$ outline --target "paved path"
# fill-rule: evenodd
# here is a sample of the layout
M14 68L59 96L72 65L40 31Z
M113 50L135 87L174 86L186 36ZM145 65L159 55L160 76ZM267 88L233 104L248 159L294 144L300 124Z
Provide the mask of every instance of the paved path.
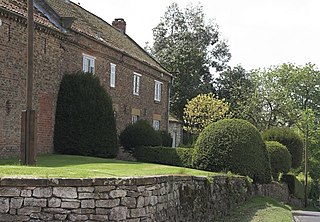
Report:
M294 221L297 222L320 222L320 212L306 211L293 211Z

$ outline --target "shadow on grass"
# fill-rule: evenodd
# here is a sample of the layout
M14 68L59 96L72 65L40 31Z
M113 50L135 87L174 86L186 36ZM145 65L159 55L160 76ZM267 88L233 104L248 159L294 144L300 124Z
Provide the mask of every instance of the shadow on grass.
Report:
M36 166L39 167L62 167L75 165L92 164L141 164L143 163L131 161L124 161L113 159L109 159L93 157L81 156L71 155L49 154L47 155L41 155L37 156L36 160L37 162ZM20 165L19 158L10 158L12 159L8 159L0 160L0 166L3 165Z
M223 222L227 221L230 222L248 222L252 221L256 217L258 212L265 209L273 207L274 208L281 208L288 211L291 211L291 208L271 198L265 197L254 197L246 202L242 205L241 206L236 208L230 212L230 214L224 217L217 220L217 222ZM258 219L257 221L264 221L266 220L262 220ZM274 221L271 218L270 219L270 221Z

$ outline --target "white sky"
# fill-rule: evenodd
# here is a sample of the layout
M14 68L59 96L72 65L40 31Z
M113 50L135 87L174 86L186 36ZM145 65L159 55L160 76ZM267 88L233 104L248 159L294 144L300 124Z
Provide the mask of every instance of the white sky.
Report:
M229 45L232 56L230 63L232 66L240 64L247 69L267 67L285 62L291 62L299 65L303 65L308 62L314 63L320 68L320 0L202 0L198 1L186 0L175 0L182 9L191 2L196 3L200 2L204 9L207 19L215 19L220 28L221 36L228 40ZM146 42L153 42L152 30L159 22L164 13L173 0L73 0L84 8L105 20L111 24L114 18L124 18L127 24L127 29L126 33L137 42L140 46L144 47Z

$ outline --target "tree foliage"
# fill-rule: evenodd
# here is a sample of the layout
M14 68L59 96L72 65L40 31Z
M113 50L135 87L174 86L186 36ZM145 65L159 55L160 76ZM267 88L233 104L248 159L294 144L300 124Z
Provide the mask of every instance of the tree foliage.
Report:
M199 136L196 142L193 155L193 165L197 168L216 172L223 171L231 171L231 172L249 176L256 182L261 183L267 183L271 181L271 172L268 152L259 132L254 126L247 121L238 119L224 119L207 126Z
M201 94L189 101L187 103L184 109L184 115L183 117L185 125L184 129L188 132L197 135L202 132L204 128L210 124L219 120L227 116L229 112L229 104L219 99L211 93L207 94Z
M307 64L304 66L298 66L290 63L259 70L252 71L252 78L255 88L247 108L251 122L261 129L267 129L273 126L301 126L301 122L303 119L303 114L307 108L312 109L316 116L319 118L320 114L320 72L311 64Z
M276 141L266 141L266 146L270 157L270 161L271 169L273 177L274 180L278 180L280 172L281 173L288 173L291 167L292 161L291 155L287 148L287 147Z
M111 98L100 84L99 79L88 73L79 73L72 75L65 75L62 80L59 91L57 102L54 133L54 146L55 152L66 154L106 157L115 157L118 151L116 125L116 121L114 115Z
M186 9L182 10L177 3L173 3L168 8L164 15L161 19L159 24L153 29L154 42L153 46L149 49L150 53L162 64L170 71L177 73L172 86L171 97L171 110L178 118L182 119L183 113L183 109L188 99L190 99L201 93L206 93L211 91L212 87L212 75L209 68L214 68L220 72L225 67L231 56L226 41L222 40L219 33L217 24L212 21L206 21L202 6L198 5L189 5Z
M252 96L254 89L254 85L250 77L250 73L248 72L242 67L239 65L233 68L229 67L225 70L219 74L219 75L215 80L215 91L217 95L221 98L225 99L230 105L230 110L233 114L234 117L239 118L246 118L245 106L248 106L249 100Z

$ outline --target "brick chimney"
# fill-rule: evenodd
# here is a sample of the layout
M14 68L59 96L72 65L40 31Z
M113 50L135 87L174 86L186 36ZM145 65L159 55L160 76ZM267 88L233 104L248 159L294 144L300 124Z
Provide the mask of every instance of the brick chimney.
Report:
M126 30L126 23L123 18L117 18L112 22L112 26L116 28L119 31L124 34L125 34Z

